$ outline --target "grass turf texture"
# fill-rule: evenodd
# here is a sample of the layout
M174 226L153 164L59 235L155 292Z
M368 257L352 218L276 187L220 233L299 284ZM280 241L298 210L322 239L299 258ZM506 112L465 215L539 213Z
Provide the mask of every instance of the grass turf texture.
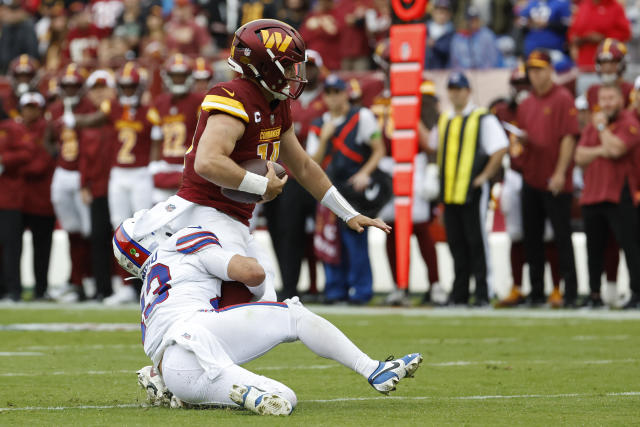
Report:
M391 352L398 357L413 351L423 352L425 360L414 379L403 380L391 397L384 397L373 390L363 378L334 362L317 357L300 343L284 344L245 367L283 382L296 391L299 402L291 417L267 418L236 410L174 410L142 406L145 401L144 392L137 387L135 371L148 363L142 350L139 331L28 332L0 330L0 352L27 352L35 355L0 356L0 425L238 425L424 425L632 425L640 422L640 338L640 322L637 317L613 320L583 316L551 319L523 317L516 311L506 317L448 316L433 316L426 310L400 311L386 310L384 316L355 310L350 314L330 314L324 315L373 358L384 359ZM0 326L18 323L139 323L137 310L45 309L0 309ZM46 406L66 409L45 410Z

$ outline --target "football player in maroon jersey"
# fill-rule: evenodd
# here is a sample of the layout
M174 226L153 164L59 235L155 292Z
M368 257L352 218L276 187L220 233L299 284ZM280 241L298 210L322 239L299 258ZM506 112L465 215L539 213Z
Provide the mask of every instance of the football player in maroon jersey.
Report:
M210 225L225 235L220 237L234 252L257 258L267 272L267 278L262 285L266 291L262 299L275 299L271 262L249 233L248 225L255 204L237 202L227 198L221 192L222 188L231 188L261 196L262 201L270 201L280 194L287 179L278 179L272 165L268 165L268 173L264 177L244 169L238 164L255 158L275 162L281 159L303 187L346 222L351 229L362 232L366 226L375 226L389 233L390 227L382 221L361 215L341 196L322 170L306 153L296 137L290 113L289 99L298 97L305 88L305 44L298 32L288 25L276 20L256 20L242 26L236 31L228 60L230 67L243 75L229 82L219 83L210 90L201 105L201 112L192 145L186 152L182 185L177 195L155 206L137 222L133 239L153 232L165 224L176 230L192 224Z
M175 54L170 57L164 65L161 75L168 92L163 93L154 99L153 104L159 114L163 137L159 147L154 147L150 169L154 181L153 202L160 202L177 193L181 183L184 160L184 155L192 140L196 129L200 106L204 97L204 93L191 92L194 81L193 63L191 59L181 54Z

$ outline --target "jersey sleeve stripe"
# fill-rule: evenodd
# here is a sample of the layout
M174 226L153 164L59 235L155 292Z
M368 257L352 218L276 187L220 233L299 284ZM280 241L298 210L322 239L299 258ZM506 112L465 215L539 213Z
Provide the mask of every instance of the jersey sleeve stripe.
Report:
M177 240L176 245L180 245L195 239L201 237L209 236L215 238L216 240L218 239L216 235L214 233L206 231L202 231L200 232L192 233L182 237Z
M240 118L249 123L249 118L245 110L243 104L239 101L216 95L207 95L201 105L201 109L208 112L212 110L219 110Z
M176 249L181 253L186 254L190 254L198 251L207 246L212 245L216 245L221 246L217 239L209 238L204 238L192 244L194 245Z

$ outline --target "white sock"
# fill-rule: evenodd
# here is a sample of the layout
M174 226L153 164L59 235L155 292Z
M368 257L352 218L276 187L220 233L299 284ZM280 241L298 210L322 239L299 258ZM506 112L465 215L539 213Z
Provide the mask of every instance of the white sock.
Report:
M337 328L327 320L314 314L303 307L296 323L297 329L297 336L309 349L319 356L337 361L352 370L367 378L372 374L379 365L378 361L373 360L364 353Z

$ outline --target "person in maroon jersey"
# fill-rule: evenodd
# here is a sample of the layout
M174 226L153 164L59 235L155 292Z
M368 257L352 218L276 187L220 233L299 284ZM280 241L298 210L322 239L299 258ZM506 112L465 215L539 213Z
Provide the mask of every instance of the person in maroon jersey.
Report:
M571 237L571 223L573 152L575 145L575 137L579 132L573 96L566 89L553 83L551 60L547 52L540 50L534 50L527 59L527 73L533 89L530 95L519 105L516 119L518 127L525 132L518 137L523 147L521 171L523 178L522 201L524 243L532 290L528 297L530 304L534 306L544 304L544 247L543 240L545 221L548 217L552 225L559 256L559 263L565 286L564 307L576 306L577 290L577 280L573 247Z
M8 120L8 115L0 104L0 188L3 188L0 192L0 250L2 266L0 268L0 299L9 299L13 301L19 301L21 297L20 258L22 247L22 216L21 211L24 194L22 168L26 166L32 157L28 138L21 138L16 131L13 120Z
M299 98L305 86L305 45L299 32L281 21L267 19L253 21L240 27L235 34L228 61L231 67L243 76L229 82L219 83L210 90L201 105L201 113L192 146L187 150L182 185L177 195L155 206L138 220L132 236L135 239L150 233L165 225L176 230L192 224L210 224L224 236L219 236L233 252L257 258L267 273L267 278L258 290L263 299L275 299L271 261L250 234L248 226L255 204L232 201L221 193L222 188L230 188L254 194L262 201L271 201L280 194L287 180L278 178L270 163L265 177L243 169L238 164L251 159L261 159L275 162L281 159L304 188L347 223L349 228L362 233L367 226L375 226L389 233L390 227L382 221L360 215L339 193L320 168L306 153L297 139L292 122L289 98Z
M638 203L633 198L638 186L634 172L634 152L640 142L640 125L632 111L624 111L624 102L622 90L615 82L601 85L598 91L598 103L602 110L592 114L592 122L583 133L575 153L576 164L584 169L584 187L581 199L587 245L590 294L586 302L589 307L596 308L603 306L600 293L604 254L609 231L613 232L616 241L625 254L629 274L632 296L625 308L638 308L640 304L640 247L636 238L638 225L635 207Z
M96 109L84 94L82 88L85 80L78 65L73 62L66 67L58 78L62 97L49 106L45 116L52 125L51 137L57 146L56 166L51 185L51 200L55 214L62 229L66 231L68 236L71 265L69 284L56 298L64 302L74 302L85 297L82 285L83 279L91 276L90 261L90 247L89 238L91 231L91 220L89 208L82 200L81 191L81 177L79 169L80 139L77 130L64 126L62 119L65 111L77 114L86 114Z
M602 83L595 84L588 88L586 95L591 111L598 111L598 91L601 84L616 83L622 90L625 107L629 105L631 92L633 89L633 84L624 80L623 75L626 68L626 60L627 48L624 43L611 38L607 38L600 43L595 56L596 70Z
M27 92L20 97L20 116L14 119L17 132L29 138L31 149L31 157L29 162L22 171L25 191L22 208L23 218L23 228L30 228L33 238L33 267L35 278L34 300L51 300L47 293L48 285L48 274L53 232L55 221L54 211L51 201L51 184L56 162L52 156L53 150L49 143L49 134L47 122L44 117L45 99L39 92Z
M100 110L95 113L84 116L67 116L68 124L80 128L101 126L108 123L114 127L117 135L111 163L112 167L109 179L109 192L108 196L110 217L113 230L137 210L149 208L152 204L153 180L148 167L151 156L152 140L160 140L162 133L159 126L160 120L157 110L152 107L141 105L141 95L144 88L141 69L133 62L128 62L117 72L116 79L119 95L117 103L107 100L100 105ZM137 299L137 294L133 288L125 285L121 287L110 297L105 299L105 303L114 304ZM122 271L123 278L127 277L126 272Z
M177 193L181 183L184 160L184 155L192 140L195 132L201 103L205 94L191 91L194 80L193 71L193 64L191 59L181 54L174 54L166 62L161 73L163 81L168 91L153 99L153 106L158 111L163 138L160 146L154 147L152 154L152 161L149 166L154 181L153 198L154 203L160 202Z
M296 180L290 178L285 186L282 195L264 206L264 211L267 222L267 226L277 258L283 285L282 291L279 295L280 299L289 298L297 294L296 290L302 263L302 258L306 256L308 260L311 283L309 292L317 294L315 286L316 259L313 250L313 234L306 230L307 222L315 218L316 201ZM307 49L307 84L304 91L299 98L291 101L291 110L296 138L305 146L311 122L326 111L326 106L322 99L322 71L324 66L319 53L315 51ZM312 299L316 297L307 296Z

